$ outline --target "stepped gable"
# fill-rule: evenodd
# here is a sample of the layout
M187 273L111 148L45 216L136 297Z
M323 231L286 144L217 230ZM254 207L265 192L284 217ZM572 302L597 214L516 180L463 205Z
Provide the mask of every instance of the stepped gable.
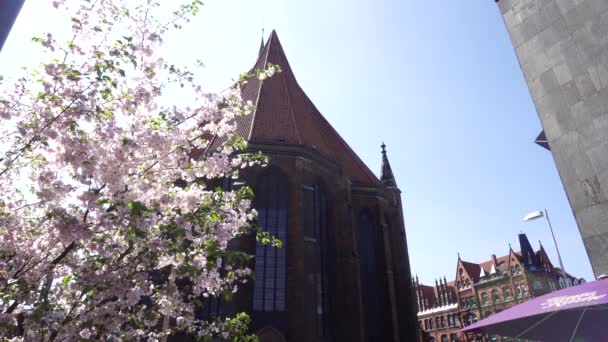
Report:
M251 144L294 145L304 146L316 150L324 157L337 163L354 185L365 186L376 186L381 185L380 181L360 159L316 108L308 97L298 84L289 64L277 35L274 29L260 53L257 61L252 70L265 67L268 63L279 65L283 71L262 82L253 78L242 89L243 100L251 101L256 107L255 112L250 115L239 117L237 121L237 132Z

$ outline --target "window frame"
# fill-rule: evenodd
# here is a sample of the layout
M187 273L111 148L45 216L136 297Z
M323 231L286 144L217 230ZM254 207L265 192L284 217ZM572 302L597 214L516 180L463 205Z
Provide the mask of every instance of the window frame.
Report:
M289 179L283 174L277 170L272 170L264 175L256 185L256 195L254 207L258 212L257 225L265 231L281 240L282 248L265 245L258 241L256 245L254 264L255 278L253 296L253 311L260 312L287 312L287 257L286 248L288 244L287 233L289 226L289 209L290 186Z

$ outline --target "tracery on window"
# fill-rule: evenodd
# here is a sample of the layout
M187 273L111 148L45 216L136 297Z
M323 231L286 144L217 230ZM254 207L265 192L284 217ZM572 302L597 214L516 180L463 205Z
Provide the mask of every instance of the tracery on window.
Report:
M325 337L330 335L330 328L329 319L330 311L329 280L332 262L331 253L334 250L328 247L331 242L329 231L329 212L327 196L320 185L303 186L304 212L303 213L304 235L308 242L312 244L318 256L318 263L314 265L315 269L314 279L315 285L317 324L317 335L321 337Z
M270 234L276 236L282 243L282 248L278 248L258 242L256 246L255 267L254 300L253 307L254 311L286 311L286 257L288 214L289 184L287 178L277 172L271 172L268 176L262 177L256 188L255 207L258 212L257 224Z

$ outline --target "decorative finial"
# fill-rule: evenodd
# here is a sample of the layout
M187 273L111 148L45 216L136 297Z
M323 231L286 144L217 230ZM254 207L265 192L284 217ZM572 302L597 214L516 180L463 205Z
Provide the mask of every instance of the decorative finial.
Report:
M264 48L264 23L262 26L262 34L260 47L259 52L259 54L260 56Z
M398 188L387 156L386 149L386 145L383 141L381 145L382 152L382 156L381 175L380 179L385 186L393 188Z
M509 249L512 250L512 247L510 241L509 244Z

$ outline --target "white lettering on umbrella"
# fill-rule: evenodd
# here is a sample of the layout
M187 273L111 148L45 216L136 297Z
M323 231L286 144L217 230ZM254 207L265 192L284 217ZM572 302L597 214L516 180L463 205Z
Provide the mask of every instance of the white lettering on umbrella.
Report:
M606 297L606 294L598 295L596 291L588 292L575 295L567 296L563 296L551 298L541 304L542 309L557 308L564 306L577 303L581 303L593 301Z

